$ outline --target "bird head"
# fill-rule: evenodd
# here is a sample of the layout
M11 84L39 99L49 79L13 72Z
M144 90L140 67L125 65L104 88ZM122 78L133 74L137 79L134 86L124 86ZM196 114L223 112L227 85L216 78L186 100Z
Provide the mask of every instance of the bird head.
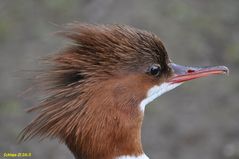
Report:
M65 30L59 32L60 35L70 39L72 43L58 53L49 58L50 67L43 72L42 79L43 83L47 86L47 97L38 106L32 109L38 111L38 115L22 132L22 140L26 140L36 136L57 138L65 143L73 153L76 158L84 158L88 159L101 158L116 158L120 156L139 156L143 154L141 142L141 128L145 106L152 101L164 93L178 86L184 82L189 80L214 74L223 74L228 72L227 68L223 66L211 67L188 67L175 64L171 61L163 44L159 38L154 34L127 26L121 25L101 25L79 24L72 24L67 26Z

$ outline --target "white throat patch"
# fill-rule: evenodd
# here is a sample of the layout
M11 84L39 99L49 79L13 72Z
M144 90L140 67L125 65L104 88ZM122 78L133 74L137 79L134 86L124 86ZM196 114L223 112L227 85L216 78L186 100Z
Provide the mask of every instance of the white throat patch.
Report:
M118 159L150 159L144 154L143 154L139 156L122 156L115 158Z
M161 95L173 89L182 84L183 83L163 83L160 85L156 85L151 88L148 90L146 98L141 101L140 106L141 111L144 112L145 106Z

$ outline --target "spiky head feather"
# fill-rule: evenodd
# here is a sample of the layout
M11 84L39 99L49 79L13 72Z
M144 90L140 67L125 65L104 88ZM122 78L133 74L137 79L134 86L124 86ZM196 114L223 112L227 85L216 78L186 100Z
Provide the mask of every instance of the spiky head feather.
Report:
M77 158L104 158L109 151L113 154L118 152L118 147L110 145L110 147L94 147L100 142L114 142L122 142L123 137L131 138L130 134L124 133L125 125L130 120L138 121L133 125L127 125L130 129L135 129L136 136L140 136L138 130L141 126L142 116L141 112L133 113L133 109L118 106L118 98L124 100L124 105L137 105L142 98L131 94L126 94L134 97L128 99L123 95L123 98L118 97L119 92L124 91L124 87L115 85L116 81L111 79L120 79L131 74L144 72L149 64L158 63L167 63L167 54L160 39L151 33L126 26L120 25L100 25L78 24L72 24L67 26L65 30L58 33L61 35L70 39L73 43L49 59L50 63L50 68L44 71L41 79L46 86L48 97L37 106L31 110L38 110L38 116L21 132L21 140L26 140L36 136L57 138L66 143ZM136 116L136 118L127 119L122 117L116 109L126 109ZM141 143L137 144L141 146L135 148L135 153L142 153ZM113 95L106 95L111 86L114 87ZM106 139L104 135L113 136L111 141L101 141ZM112 129L117 129L121 134L114 133ZM100 153L102 149L107 149L104 155ZM127 147L123 143L121 146L127 151ZM110 108L109 105L114 105L116 108ZM80 149L79 153L74 152ZM132 142L138 142L139 139Z

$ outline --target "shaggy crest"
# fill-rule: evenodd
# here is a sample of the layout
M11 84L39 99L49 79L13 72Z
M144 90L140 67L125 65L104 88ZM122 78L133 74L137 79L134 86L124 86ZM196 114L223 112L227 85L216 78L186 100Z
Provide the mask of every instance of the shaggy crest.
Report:
M38 111L38 116L21 132L20 141L28 140L35 136L39 136L42 140L47 137L56 138L65 143L74 155L76 159L104 159L127 158L147 158L142 149L141 140L141 128L143 117L143 112L146 105L164 93L175 88L186 81L214 74L226 74L230 71L225 66L203 67L191 67L178 65L171 62L161 41L153 34L130 27L119 25L103 25L71 24L63 31L59 32L59 34L73 41L73 43L48 59L50 67L44 71L38 80L42 83L47 97L38 106L31 109L31 111Z
M162 43L156 36L150 33L126 26L120 25L100 25L78 24L72 24L67 26L65 30L57 33L73 41L72 44L49 59L50 69L46 70L41 76L41 80L48 95L46 99L41 102L38 106L31 109L31 111L38 111L38 116L21 132L20 140L28 140L37 135L42 139L46 137L57 138L66 143L69 148L77 158L104 158L105 153L99 156L101 149L106 148L109 152L113 151L117 152L112 144L110 143L111 147L97 147L93 149L92 147L97 145L101 137L105 140L103 136L110 132L108 135L115 136L112 140L108 142L120 142L121 138L128 135L123 133L118 137L117 134L112 133L113 129L122 130L124 123L129 121L121 122L115 111L113 117L101 111L103 109L113 112L107 105L115 105L116 101L112 101L105 95L103 91L107 92L110 88L103 86L106 80L107 84L116 82L108 80L109 78L120 79L122 75L127 75L133 72L139 72L145 69L149 63L165 63L164 59L167 59L167 55ZM138 134L139 138L136 142L140 142L140 135L138 131L141 127L142 115L140 114L133 120L137 120L139 124L131 126L135 131L134 136ZM139 99L127 100L128 104L135 105L139 103ZM135 153L142 154L141 143L136 143L141 146L136 148ZM93 98L96 96L102 100L98 102ZM110 121L110 117L114 118L114 121ZM95 156L90 156L89 154L95 154ZM102 121L99 125L98 121ZM98 130L104 130L101 132ZM80 152L74 153L80 150Z

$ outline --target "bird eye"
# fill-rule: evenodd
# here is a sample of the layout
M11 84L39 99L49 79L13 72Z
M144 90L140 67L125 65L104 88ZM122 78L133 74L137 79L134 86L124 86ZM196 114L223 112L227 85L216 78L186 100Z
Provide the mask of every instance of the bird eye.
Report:
M149 68L148 73L154 76L158 76L160 74L161 70L161 69L160 65L156 64L153 65L149 67L151 68Z

